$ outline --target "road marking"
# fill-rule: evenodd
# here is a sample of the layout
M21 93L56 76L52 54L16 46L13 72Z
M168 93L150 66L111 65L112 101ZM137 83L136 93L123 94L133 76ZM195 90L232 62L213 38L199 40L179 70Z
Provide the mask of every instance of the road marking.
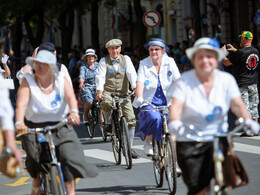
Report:
M76 178L75 181L76 185L80 179L81 178Z
M245 137L247 139L260 140L260 136L246 137L247 136L243 137L240 137L244 139ZM235 135L239 136L243 133L235 133Z
M27 184L32 183L30 182L25 182L31 177L21 177L21 178L12 184L3 184L5 185L14 187Z
M259 156L260 152L260 147L258 146L254 146L246 144L238 143L234 143L234 150L236 151L249 153L256 154L258 154Z
M21 141L15 141L16 143L21 145Z
M86 156L99 159L106 161L112 162L115 163L113 152L108 151L99 149L89 149L87 150L83 150L85 156ZM152 162L151 159L141 158L137 159L134 159L134 164L145 163ZM125 164L125 159L122 155L123 159L122 157L122 163L120 164Z

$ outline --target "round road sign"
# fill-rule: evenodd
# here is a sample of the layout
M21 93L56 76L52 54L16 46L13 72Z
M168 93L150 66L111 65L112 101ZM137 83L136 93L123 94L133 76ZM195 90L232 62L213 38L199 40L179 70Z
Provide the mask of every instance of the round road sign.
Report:
M143 16L143 21L144 25L148 27L153 28L159 25L161 21L161 18L159 13L155 11L150 11L146 12Z

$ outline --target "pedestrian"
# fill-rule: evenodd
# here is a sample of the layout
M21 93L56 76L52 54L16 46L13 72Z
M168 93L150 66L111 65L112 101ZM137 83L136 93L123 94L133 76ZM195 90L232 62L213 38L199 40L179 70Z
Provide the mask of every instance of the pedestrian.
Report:
M88 118L88 113L92 106L94 99L95 101L96 95L96 88L95 83L96 71L98 66L98 62L96 62L97 58L97 55L95 54L95 50L90 48L91 49L87 49L85 53L82 57L83 63L80 68L79 83L80 95L80 99L84 107L84 113L83 117L85 125L89 125Z
M69 195L74 195L76 186L75 181L76 178L92 177L97 175L97 171L94 166L90 167L87 163L83 153L82 147L74 130L71 125L80 125L80 118L77 103L73 89L64 74L58 70L56 59L52 52L46 50L42 50L37 53L36 58L30 57L26 57L26 63L30 65L34 70L35 74L26 74L19 88L17 97L16 108L16 120L15 125L17 133L26 133L28 128L39 128L57 124L66 116L68 116L69 125L67 124L53 132L54 143L57 150L57 157L61 165L65 183L66 190ZM27 134L22 136L22 146L26 153L26 160L25 162L27 170L33 179L32 184L32 189L31 194L36 195L41 194L40 189L40 171L42 170L38 156L41 152L39 144L36 140L36 136L32 134ZM67 107L69 107L70 112L69 113Z
M162 114L160 111L154 112L142 112L142 110L155 110L148 105L142 103L146 101L156 106L160 106L171 105L171 99L166 97L166 93L172 83L174 83L180 76L180 74L176 64L173 58L163 55L167 52L168 48L163 40L158 38L153 38L147 43L143 46L149 51L149 56L141 61L139 66L136 90L136 97L133 103L133 106L140 107L139 123L140 123L138 134L144 142L144 152L148 157L153 155L152 139L155 138L157 142L162 140L162 128L163 124L162 119Z
M226 133L228 130L228 112L230 108L237 117L243 117L245 121L245 127L244 131L247 133L259 133L259 124L251 119L249 114L242 100L238 87L234 78L231 74L218 70L218 64L228 52L220 49L219 44L216 38L210 38L204 37L197 40L193 47L186 49L186 54L194 65L194 69L184 72L181 76L171 87L166 96L172 97L172 106L170 108L170 122L168 126L170 131L177 136L176 146L178 163L181 169L184 182L188 188L188 194L195 194L206 195L210 185L210 180L214 177L213 150L213 142L197 142L187 137L187 133L191 133L190 130L185 128L183 124L187 127L192 126L197 130L203 132L203 135L213 135L219 133ZM227 148L227 139L220 139L220 147L225 157Z
M222 48L225 52L227 49L230 53L228 57L223 59L223 64L227 66L232 65L233 69L232 68L232 73L236 80L238 85L244 102L253 120L258 121L259 115L258 111L259 97L257 85L258 85L259 69L259 53L256 48L252 46L253 34L248 31L243 31L241 35L239 35L240 39L240 43L241 49L236 49L233 45L229 44L223 46ZM244 133L240 136L254 136L253 134L249 135Z
M119 39L113 39L108 41L105 46L109 52L108 56L104 57L100 60L96 75L97 100L103 100L101 105L103 112L105 120L105 132L111 133L111 122L109 119L111 115L112 107L112 102L106 99L103 99L103 95L111 97L111 93L115 93L116 97L127 97L129 90L129 82L133 91L136 87L136 81L137 75L133 64L129 56L125 55L121 55L121 49L122 41ZM121 103L123 114L126 118L128 125L128 133L130 145L132 147L134 138L136 122L130 96L122 105ZM134 159L139 158L139 156L132 148L132 157Z
M1 139L3 136L3 140L0 139L0 149L3 146L11 148L15 158L15 163L11 166L16 167L21 164L22 160L22 153L18 149L15 142L15 137L13 119L14 113L13 108L11 104L11 102L9 98L9 91L3 83L4 83L4 79L2 75L0 74L0 123L0 129L3 129L0 132L3 135L0 135ZM2 144L1 141L5 141Z

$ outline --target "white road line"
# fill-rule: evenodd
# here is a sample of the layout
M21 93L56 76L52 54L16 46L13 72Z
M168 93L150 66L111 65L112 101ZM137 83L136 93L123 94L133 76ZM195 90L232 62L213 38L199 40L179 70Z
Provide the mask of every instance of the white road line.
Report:
M260 140L260 136L254 136L252 137L242 137L244 140L244 138L247 139ZM243 133L235 133L235 135L239 136Z
M260 147L258 146L254 146L246 144L238 143L234 143L234 147L235 151L245 152L247 153L258 154L259 156L260 152Z
M88 150L83 150L85 156L86 156L99 159L110 162L115 162L113 152L108 151L99 149L86 149ZM141 163L145 163L152 162L151 159L141 158L137 159L134 159L133 163L136 164ZM125 164L125 160L123 156L122 160L122 164Z

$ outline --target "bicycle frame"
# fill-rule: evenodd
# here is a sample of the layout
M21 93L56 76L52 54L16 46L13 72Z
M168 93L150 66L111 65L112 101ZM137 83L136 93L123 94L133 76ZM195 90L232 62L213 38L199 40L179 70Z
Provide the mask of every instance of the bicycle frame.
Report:
M28 135L30 133L36 133L37 139L38 142L41 143L47 142L48 144L48 148L52 159L50 163L46 163L48 164L57 166L59 171L58 171L60 176L63 190L65 195L67 194L63 177L60 161L59 163L56 154L56 150L55 145L53 140L52 131L53 130L57 129L67 124L67 119L63 119L61 122L55 125L51 126L47 126L43 128L28 128L27 131ZM18 137L24 134L18 134L17 137ZM44 166L43 169L45 169Z
M244 125L244 121L243 118L240 118L235 122L236 126L234 129L227 133L222 133L222 132L212 135L203 135L202 131L195 130L193 125L187 126L183 126L186 128L190 130L196 134L196 135L187 134L186 137L193 140L197 142L212 142L213 144L213 157L214 167L215 179L214 192L217 193L223 191L225 191L225 187L226 188L224 179L223 170L222 164L225 159L224 155L220 148L219 144L221 136L222 137L227 137L229 132L231 136L235 133L242 129Z

